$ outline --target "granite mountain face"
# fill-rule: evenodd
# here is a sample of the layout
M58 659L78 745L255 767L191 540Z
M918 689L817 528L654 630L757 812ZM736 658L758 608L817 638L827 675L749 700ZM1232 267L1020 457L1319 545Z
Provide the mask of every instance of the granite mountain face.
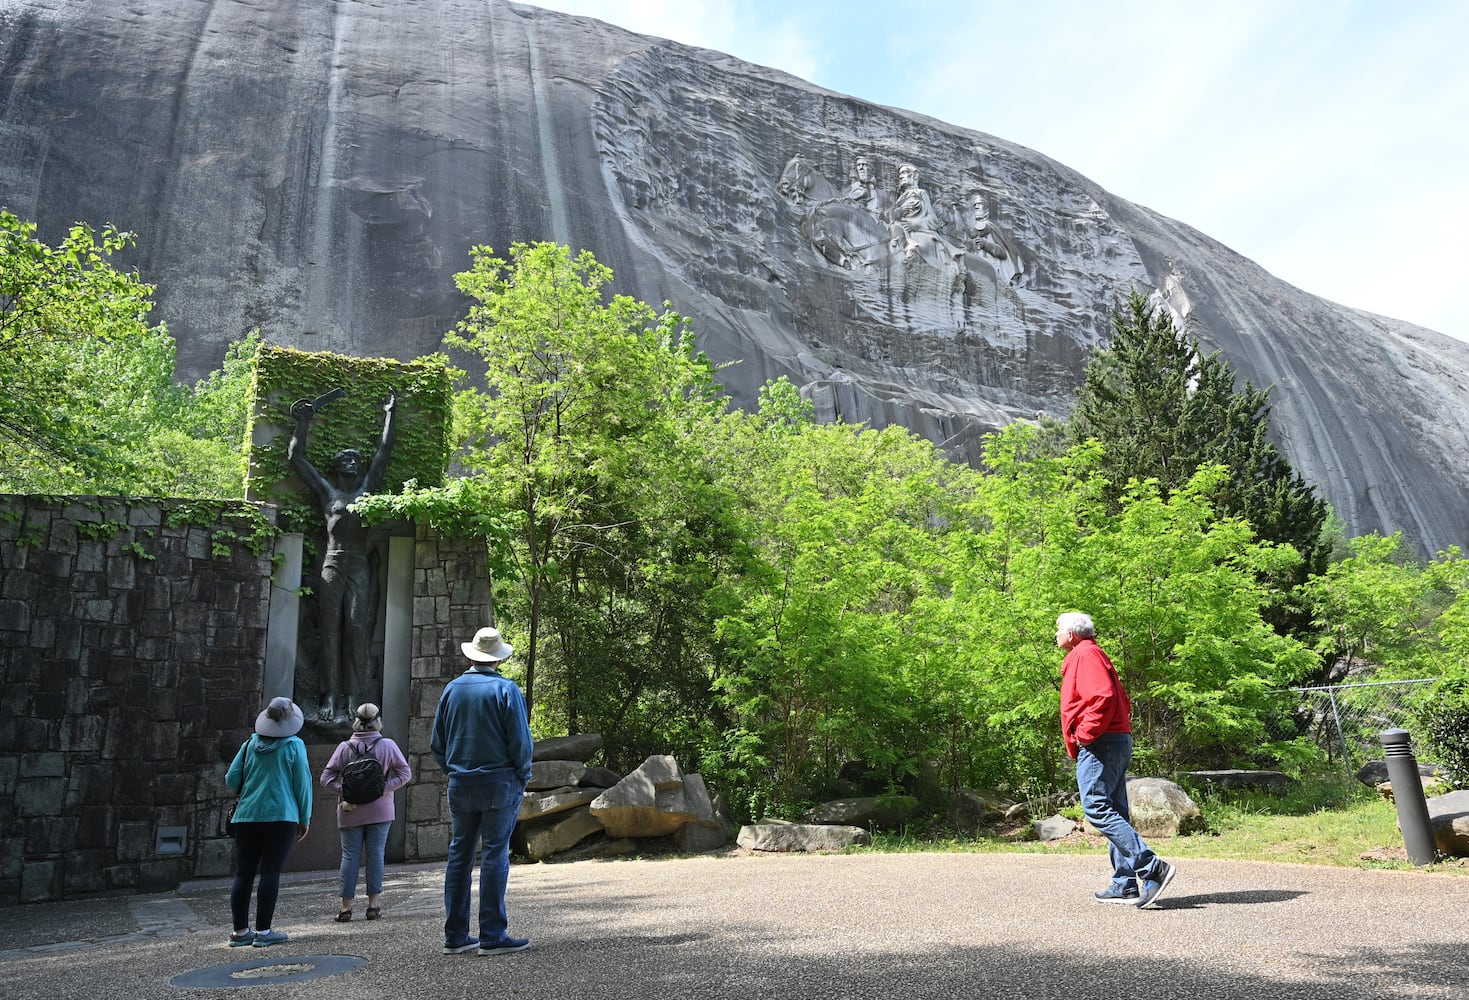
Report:
M1357 311L1303 293L1188 226L1113 196L1065 166L1001 139L822 90L783 73L584 19L497 0L323 0L320 4L235 0L0 0L0 205L38 224L52 243L77 219L140 234L125 264L158 286L156 317L177 337L182 374L194 379L218 364L227 343L258 327L273 343L406 360L434 350L468 306L452 284L473 245L551 240L590 250L617 273L617 290L691 316L700 341L736 400L749 405L763 381L783 374L805 388L825 419L904 425L973 462L983 434L1016 419L1067 412L1090 352L1107 338L1109 312L1133 286L1157 295L1208 349L1221 349L1240 376L1273 388L1273 423L1285 454L1356 532L1402 529L1428 551L1469 541L1462 501L1469 479L1469 346L1405 322ZM1364 239L1362 253L1390 252Z

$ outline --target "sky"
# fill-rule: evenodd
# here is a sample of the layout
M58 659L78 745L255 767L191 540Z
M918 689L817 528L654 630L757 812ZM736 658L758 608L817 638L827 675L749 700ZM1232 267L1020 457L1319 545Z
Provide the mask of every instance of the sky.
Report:
M1339 303L1402 319L1469 342L1469 0L897 0L542 0L533 6L599 18L633 31L716 50L788 73L842 94L919 113L1031 148L1078 171L1109 191L1196 228L1301 289Z

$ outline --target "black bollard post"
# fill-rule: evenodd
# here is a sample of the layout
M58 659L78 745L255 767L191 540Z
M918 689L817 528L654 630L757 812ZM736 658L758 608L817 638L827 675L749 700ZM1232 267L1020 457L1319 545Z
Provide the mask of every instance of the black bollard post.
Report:
M1418 866L1434 863L1437 849L1416 759L1412 751L1409 733L1399 727L1381 732L1379 738L1384 748L1386 764L1398 815L1398 821L1410 860Z

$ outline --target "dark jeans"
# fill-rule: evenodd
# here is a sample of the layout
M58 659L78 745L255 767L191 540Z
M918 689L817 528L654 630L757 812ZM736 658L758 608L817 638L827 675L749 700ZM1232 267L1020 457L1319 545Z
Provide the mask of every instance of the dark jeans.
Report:
M509 843L522 802L523 788L517 778L461 787L451 785L448 795L452 826L445 876L445 944L451 948L468 942L472 868L477 846L482 847L479 886L478 940L487 945L505 938L508 921L504 900L509 870Z
M294 822L248 822L235 824L235 873L230 899L234 928L237 932L249 927L249 910L253 884L258 872L259 880L255 929L259 930L270 929L278 897L281 871L298 834L298 825Z

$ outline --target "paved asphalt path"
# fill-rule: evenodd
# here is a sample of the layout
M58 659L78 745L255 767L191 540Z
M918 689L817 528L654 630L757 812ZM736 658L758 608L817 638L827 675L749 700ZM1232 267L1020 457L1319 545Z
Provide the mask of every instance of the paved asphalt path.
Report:
M174 893L0 908L0 998L37 998L367 998L516 998L555 1000L582 998L783 998L891 1000L922 998L1292 998L1469 998L1469 877L1431 871L1365 871L1287 864L1191 860L1180 863L1178 876L1155 910L1095 904L1090 894L1105 883L1104 855L861 854L804 856L750 855L513 866L509 897L511 932L534 940L527 952L493 957L441 955L441 872L437 865L390 869L382 920L363 921L361 897L354 922L334 924L335 885L327 873L287 877L274 926L291 934L289 943L266 949L228 949L227 882L189 883ZM215 977L223 985L184 989L170 982L189 973ZM356 956L357 968L331 974L328 956Z

